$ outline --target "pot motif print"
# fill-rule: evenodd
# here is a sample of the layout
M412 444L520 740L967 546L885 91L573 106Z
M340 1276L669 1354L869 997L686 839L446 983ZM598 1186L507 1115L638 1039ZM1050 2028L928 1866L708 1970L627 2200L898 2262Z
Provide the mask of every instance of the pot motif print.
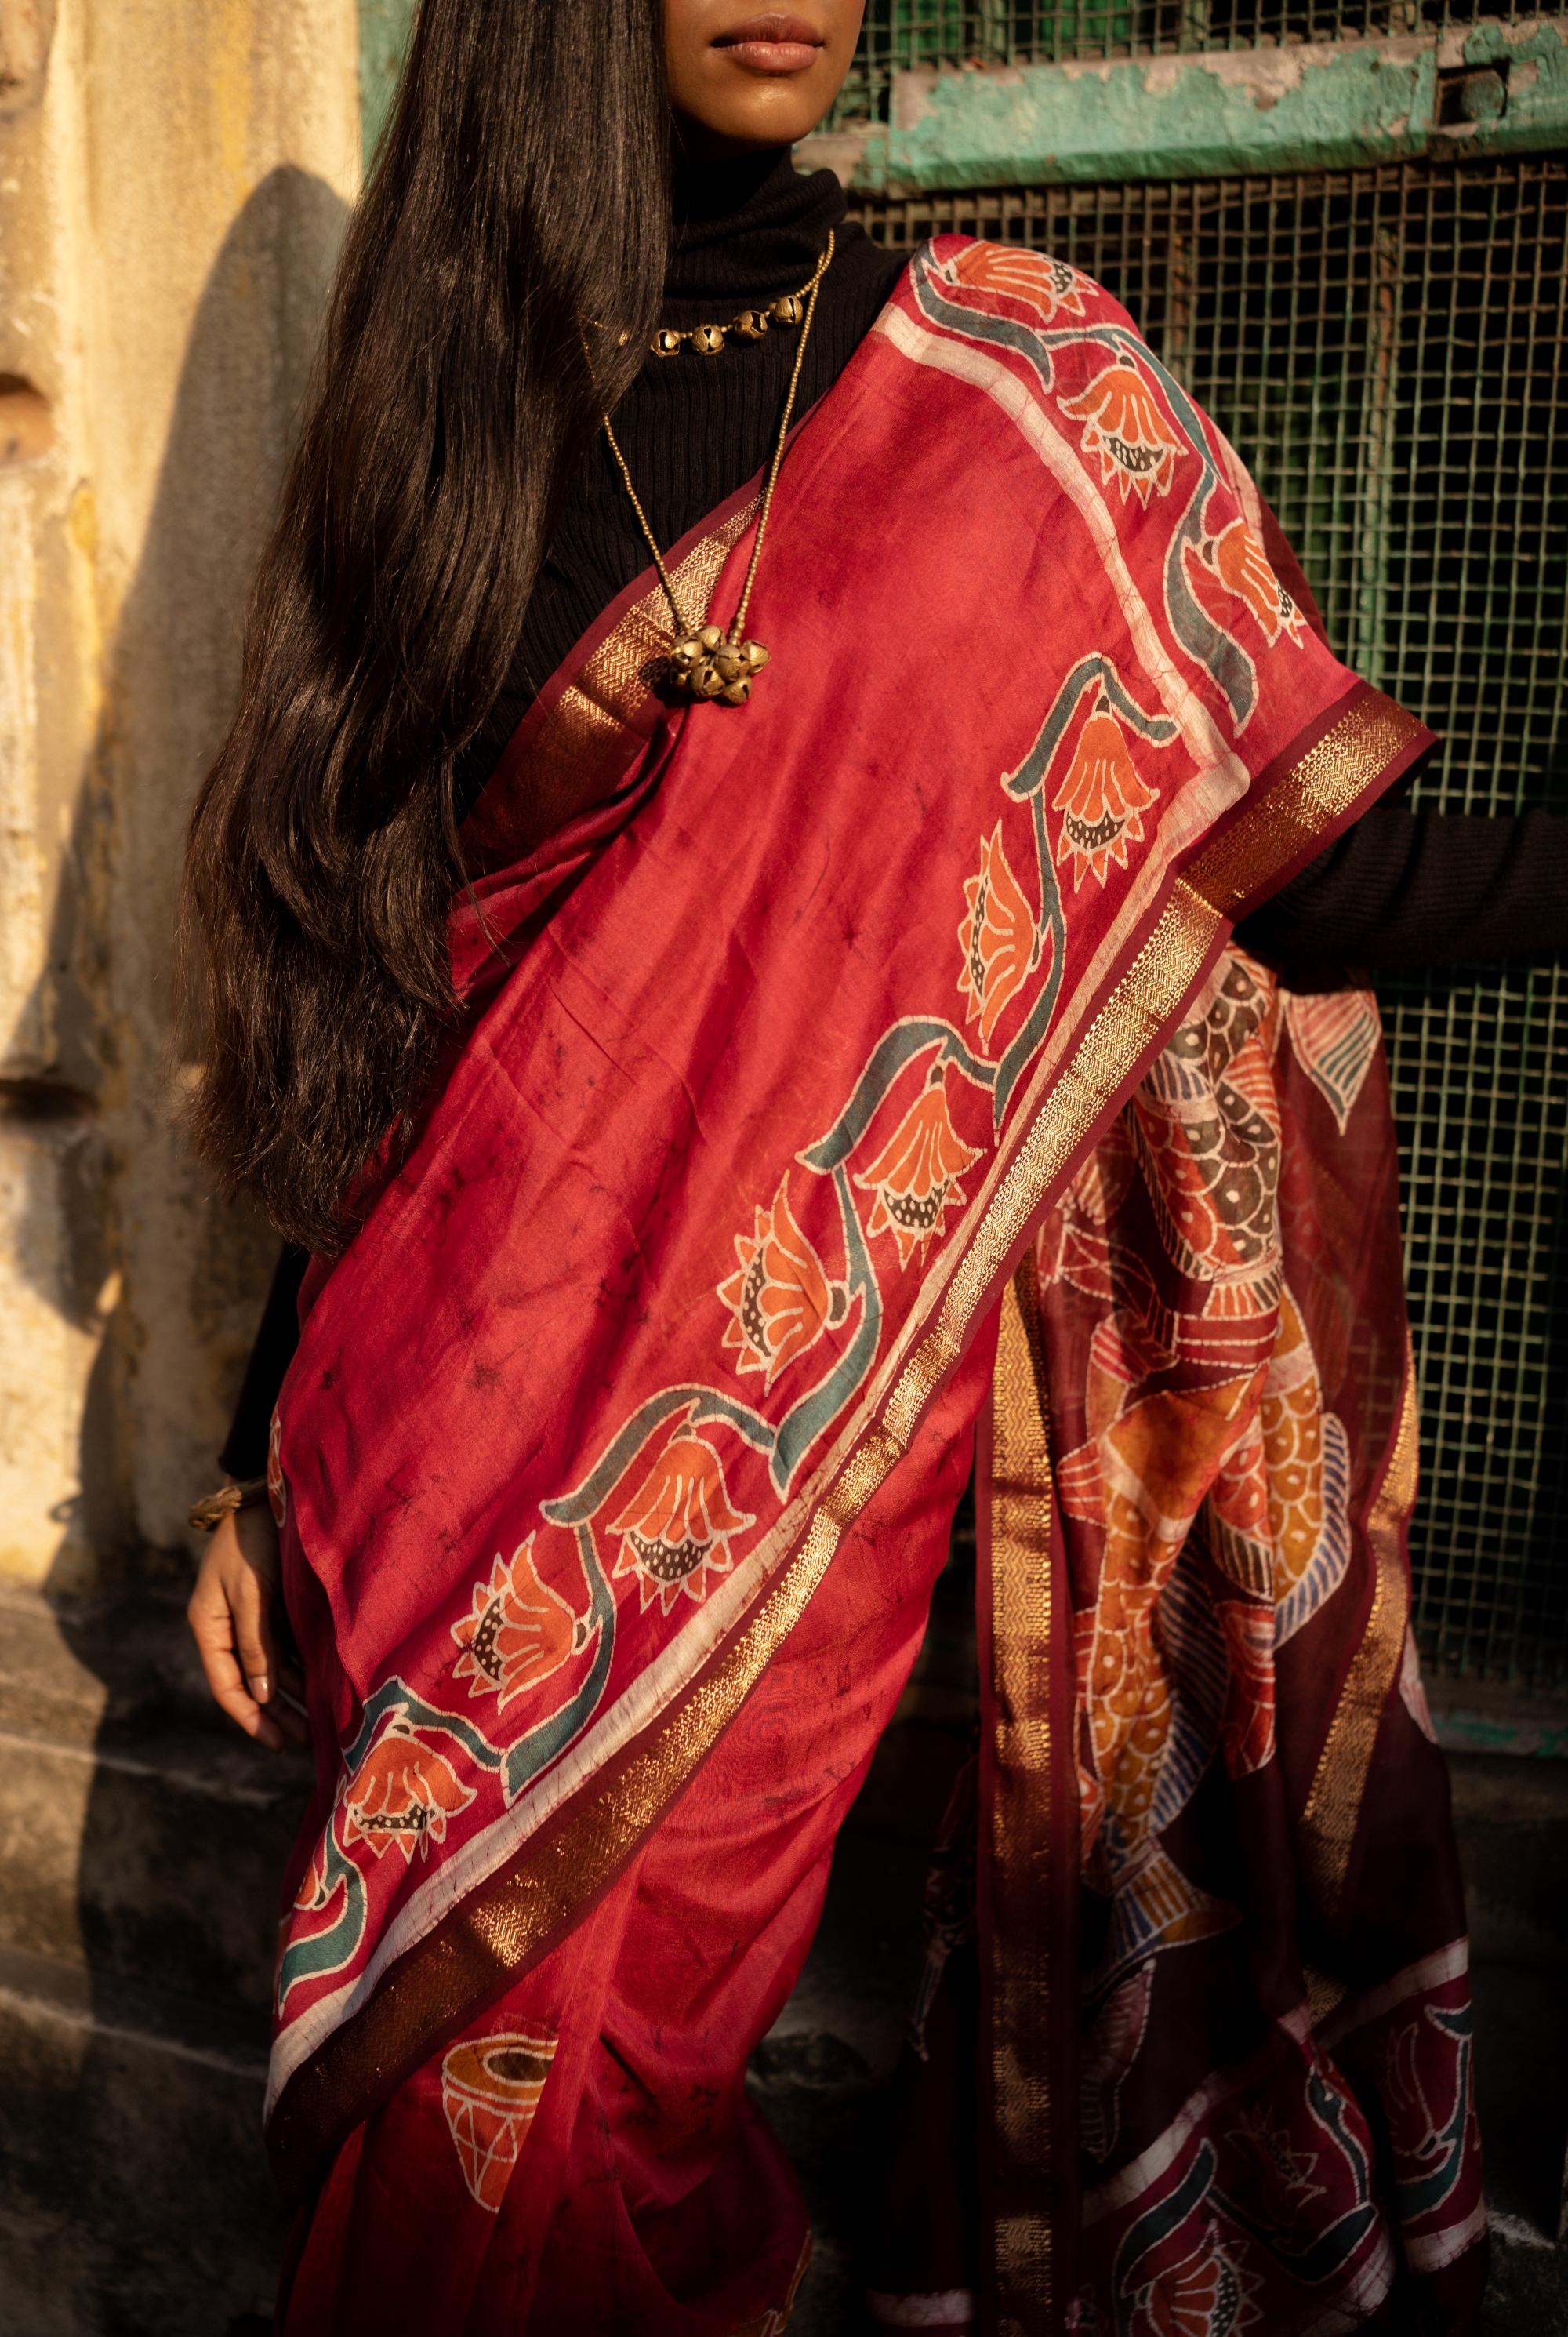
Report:
M518 2156L542 2096L558 2040L545 2033L519 2029L458 2042L448 2050L442 2064L442 2105L468 2190L478 2205L491 2214L499 2214Z

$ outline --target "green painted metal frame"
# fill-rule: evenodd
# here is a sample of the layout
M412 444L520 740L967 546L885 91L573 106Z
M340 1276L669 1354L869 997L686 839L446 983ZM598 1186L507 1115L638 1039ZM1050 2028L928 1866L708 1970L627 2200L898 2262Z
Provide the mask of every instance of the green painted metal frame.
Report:
M897 69L891 77L888 121L844 126L806 142L801 159L827 161L855 193L903 196L940 190L1201 177L1379 164L1459 146L1475 154L1524 152L1568 144L1568 18L1542 18L1338 44L1242 48L1131 59L1086 59L950 70L930 66Z

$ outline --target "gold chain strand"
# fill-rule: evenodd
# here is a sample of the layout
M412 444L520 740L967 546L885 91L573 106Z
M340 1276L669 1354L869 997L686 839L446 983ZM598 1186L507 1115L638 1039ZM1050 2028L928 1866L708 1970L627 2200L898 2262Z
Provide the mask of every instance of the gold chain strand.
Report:
M755 537L737 608L727 634L711 621L693 627L683 614L662 554L642 506L608 414L602 419L606 436L667 600L677 637L669 654L673 685L683 696L736 706L747 702L754 677L768 660L769 652L762 644L744 639L744 627L761 555L767 523L791 424L821 283L833 255L835 238L831 230L823 258L806 288L804 315L782 419L760 504Z

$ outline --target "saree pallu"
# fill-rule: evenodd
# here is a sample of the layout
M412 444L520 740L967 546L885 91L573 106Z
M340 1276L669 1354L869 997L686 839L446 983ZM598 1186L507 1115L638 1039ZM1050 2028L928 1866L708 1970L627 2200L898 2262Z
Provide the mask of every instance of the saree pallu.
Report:
M1415 1492L1415 1414L1378 1012L1369 992L1298 995L1230 946L1131 1100L1047 1215L1006 1296L980 1467L982 1599L990 1699L979 1780L963 1777L930 1895L927 1970L900 2084L904 2146L891 2167L872 2273L873 2311L891 2326L969 2327L978 2235L955 2225L949 2203L961 2187L951 2111L981 2054L992 2107L989 2239L999 2295L1058 2299L1072 2331L1193 2337L1242 2329L1469 2328L1485 2271L1463 1914L1452 1853L1447 1790L1410 1635L1406 1530ZM1036 2212L1045 2167L1064 2205L1059 2234Z
M1236 916L1325 845L1428 743L1419 725L1336 664L1263 552L1258 501L1233 454L1103 293L1063 264L948 238L922 251L846 373L791 442L751 616L775 657L743 714L660 702L666 611L645 581L613 607L535 706L467 827L472 887L453 911L453 966L467 1009L409 1157L331 1272L318 1269L275 1425L271 1472L289 1608L306 1659L318 1792L287 1881L268 2128L281 2177L303 2204L279 2322L285 2332L625 2330L667 2337L783 2330L808 2235L789 2171L745 2102L744 2065L800 1970L838 1827L913 1660L979 1417L1044 1320L1043 1240L1209 991ZM987 2088L990 2262L978 2311L985 2326L1055 2332L1087 2309L1066 2280L1080 2214L1057 2069L1072 2059L1081 1768L1065 1719L1019 1706L1008 1665L1065 1693L1072 1646L1060 1570L1094 1566L1057 1537L1057 1491L1044 1445L1020 1465L1035 1504L1017 1553L993 1529L989 1576L1026 1602L992 1617L981 1929L995 1935L1013 1994L986 2000L991 2061L1052 2105L1047 2127L1013 2133ZM1373 1538L1365 1528L1301 1637L1314 1694L1276 1733L1296 1765L1260 1762L1289 1840L1359 1838L1367 1769L1335 1736L1344 1700L1375 1729L1390 1685L1359 1661ZM1196 2055L1207 2081L1305 2017L1278 1959L1262 2036L1222 2009L1143 2085L1133 2052L1123 2131L1134 2137ZM1312 1962L1332 2011L1399 1975L1342 1878ZM755 513L746 492L677 548L677 588L730 606ZM1218 1625L1202 1640L1208 1674L1254 1687L1261 1626L1233 1633L1209 1578ZM1103 1858L1128 1857L1118 1759L1105 1758ZM1171 2243L1145 2233L1127 2277L1154 2293ZM1290 2244L1313 2244L1317 2176L1291 2193ZM1256 2318L1245 2282L1231 2320L1151 2320L1186 2337ZM1265 1374L1266 1335L1251 1321L1231 1378ZM1156 1877L1123 1928L1135 1950L1163 1905ZM1232 1968L1203 1964L1203 2002Z

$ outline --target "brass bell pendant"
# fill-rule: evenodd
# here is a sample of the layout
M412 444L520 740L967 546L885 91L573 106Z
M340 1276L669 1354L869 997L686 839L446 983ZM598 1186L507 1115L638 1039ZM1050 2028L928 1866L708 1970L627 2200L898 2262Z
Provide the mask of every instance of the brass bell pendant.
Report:
M769 660L769 650L755 641L731 642L719 626L709 623L677 640L670 653L672 686L679 695L698 700L736 706L745 704L750 697L753 678Z

